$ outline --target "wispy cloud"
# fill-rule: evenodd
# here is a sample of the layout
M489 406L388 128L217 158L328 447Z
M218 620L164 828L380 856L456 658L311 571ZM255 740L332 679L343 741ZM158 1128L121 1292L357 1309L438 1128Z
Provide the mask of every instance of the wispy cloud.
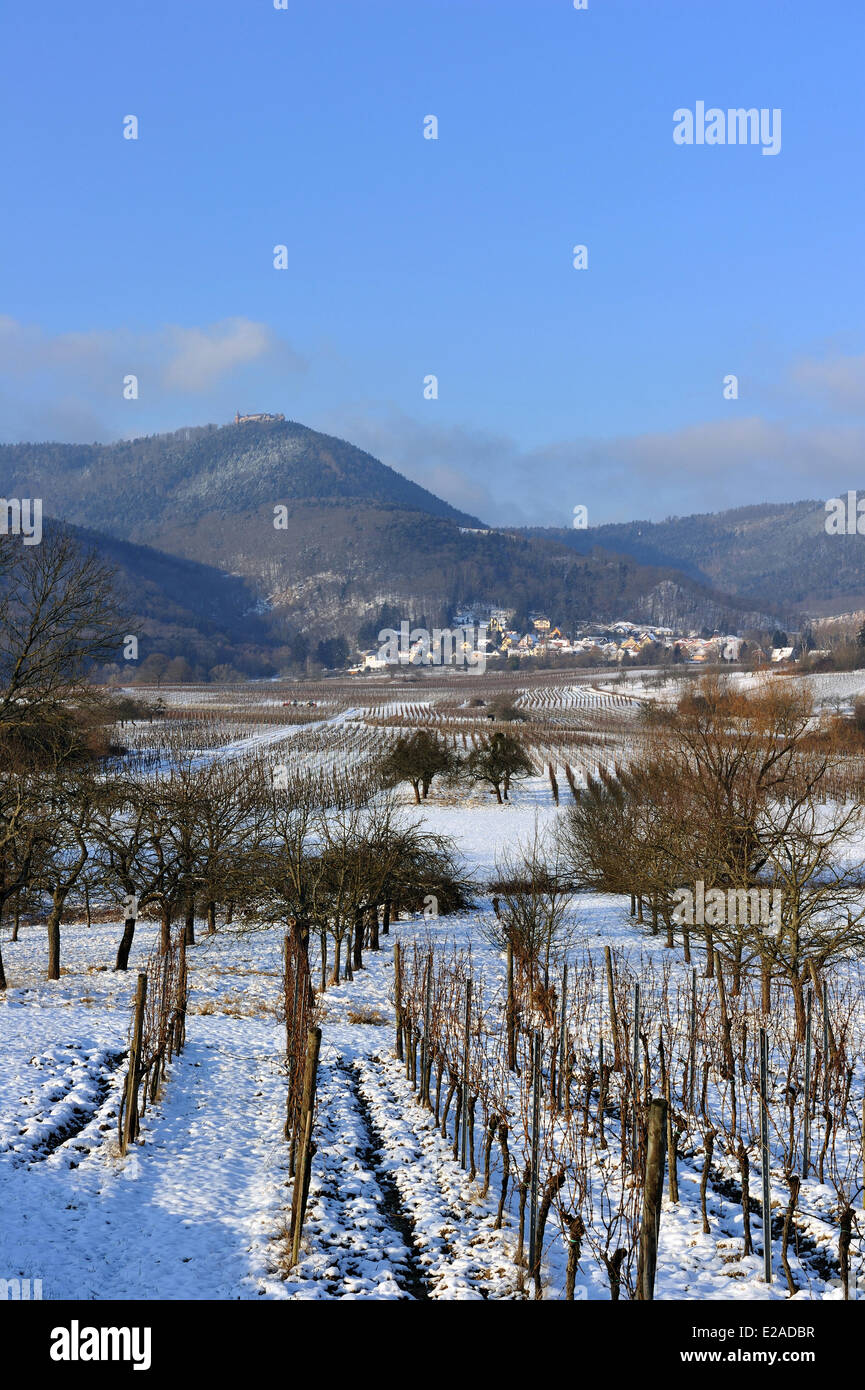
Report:
M398 412L379 409L373 412L334 413L325 426L361 445L407 476L493 524L571 526L575 504L588 507L590 525L636 518L651 519L805 497L823 498L855 484L865 447L865 427L837 425L802 427L757 416L705 422L673 430L604 438L581 436L526 449L507 435L453 426L425 425Z
M243 381L250 367L269 372L303 372L307 361L267 324L236 316L205 326L169 324L150 330L132 331L121 327L80 332L49 333L40 327L0 315L0 372L17 383L15 392L9 392L2 433L6 439L59 437L73 442L129 432L122 401L122 380L131 373L139 379L140 403L156 427L172 427L175 422L164 418L160 424L154 417L162 408L175 412L183 397L200 410L203 397ZM71 432L56 434L65 422Z
M278 340L268 325L241 318L233 318L204 329L173 326L165 330L164 337L169 353L163 367L162 378L166 388L186 392L206 391L237 367L264 360L279 355L285 364L297 370L305 365L304 359Z
M838 409L858 414L865 412L865 354L859 355L838 355L826 359L808 358L796 362L791 374L795 384L817 398Z

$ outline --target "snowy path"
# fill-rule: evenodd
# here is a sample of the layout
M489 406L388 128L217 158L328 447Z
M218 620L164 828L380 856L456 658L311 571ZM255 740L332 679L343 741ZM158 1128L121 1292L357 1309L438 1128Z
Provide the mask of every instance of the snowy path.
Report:
M391 1300L424 1297L422 1281L401 1209L376 1172L375 1142L348 1067L340 1053L331 1049L320 1061L314 1162L300 1265L290 1275L290 1296L302 1298Z
M420 1108L399 1063L387 1059L392 1029L354 1025L355 1040L346 1039L349 1028L337 1030L343 1043L323 1047L320 1069L315 1154L302 1261L290 1277L290 1296L307 1298L476 1300L514 1296L513 1264L508 1248L509 1233L492 1231L496 1203L481 1201L478 1188L451 1158L452 1142L439 1134L429 1112ZM353 986L340 987L348 996Z
M5 1215L0 1240L0 1266L11 1275L42 1278L45 1298L146 1298L229 1299L284 1295L282 1283L269 1275L273 1259L267 1248L279 1226L287 1176L282 1132L284 1085L279 1066L279 1029L268 1021L192 1015L186 1052L173 1062L161 1102L143 1122L143 1142L123 1161L116 1154L116 1112L123 1067L90 1125L42 1160L3 1164L0 1190ZM45 1126L37 1121L36 1138Z
M482 1199L479 1187L452 1157L452 1140L443 1138L429 1111L417 1105L417 1097L398 1063L374 1057L359 1057L355 1064L361 1091L381 1141L381 1162L392 1174L414 1228L414 1241L420 1252L420 1262L426 1269L431 1298L465 1300L514 1297L515 1288L512 1251L508 1250L511 1232L493 1230L496 1204L492 1196ZM481 1136L475 1135L476 1158Z

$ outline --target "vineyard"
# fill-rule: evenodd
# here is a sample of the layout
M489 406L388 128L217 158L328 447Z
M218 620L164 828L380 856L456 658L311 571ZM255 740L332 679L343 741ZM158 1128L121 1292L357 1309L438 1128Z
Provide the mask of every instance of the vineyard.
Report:
M344 693L331 682L295 706L287 693L160 691L149 714L117 727L118 750L86 820L87 853L74 880L66 858L15 904L2 937L7 986L0 999L5 1064L0 1082L0 1174L7 1213L0 1240L4 1266L43 1277L50 1297L198 1298L479 1300L847 1300L865 1288L865 1012L861 952L839 948L833 967L809 966L798 999L781 972L763 969L730 935L680 931L669 917L657 860L606 892L557 859L557 828L590 797L616 808L630 772L656 745L640 710L648 695L559 681L514 686L503 705L498 681L441 685L421 699L355 683ZM516 740L528 759L503 800L481 781L435 778L422 800L380 778L388 757L423 730L463 767L498 738ZM812 791L817 814L862 790L862 758L801 745L787 770L796 797ZM62 912L63 967L45 979L44 930L52 871L68 889Z

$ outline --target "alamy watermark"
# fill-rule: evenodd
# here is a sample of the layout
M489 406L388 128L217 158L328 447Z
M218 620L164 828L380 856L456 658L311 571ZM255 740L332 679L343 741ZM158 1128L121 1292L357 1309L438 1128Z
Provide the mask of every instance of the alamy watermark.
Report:
M50 1360L57 1362L94 1361L131 1362L134 1370L149 1370L152 1358L152 1329L148 1327L81 1326L78 1320L72 1320L69 1327L57 1326L51 1332Z
M828 535L865 535L865 495L860 501L856 490L849 490L844 498L830 498L825 503L826 516L823 528Z
M726 110L715 107L706 108L705 101L696 101L694 112L688 108L679 108L673 114L673 141L679 145L761 145L763 155L777 155L781 149L781 123L782 113L780 108L730 108Z
M38 498L30 499L0 498L0 535L12 535L21 536L24 545L39 545L42 539L42 499Z
M7 1301L38 1301L43 1299L43 1289L41 1277L33 1279L16 1277L14 1278L0 1278L0 1302Z
M483 673L486 668L486 640L487 624L440 629L412 628L409 621L403 620L398 631L393 628L382 629L378 635L379 646L378 661L391 665L419 665L450 666Z
M673 895L674 907L671 919L676 926L758 926L773 929L780 927L782 920L782 893L779 889L758 888L705 889L704 881L698 880L693 891L689 888L678 889Z

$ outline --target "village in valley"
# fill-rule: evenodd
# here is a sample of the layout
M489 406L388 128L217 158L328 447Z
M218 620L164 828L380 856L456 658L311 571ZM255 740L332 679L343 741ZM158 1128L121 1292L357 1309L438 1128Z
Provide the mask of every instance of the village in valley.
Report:
M486 661L514 671L525 661L536 667L561 665L582 668L647 666L685 664L710 666L742 663L783 665L797 661L805 648L798 634L777 630L773 633L741 635L709 630L681 632L667 626L643 625L624 620L583 623L571 631L544 612L530 612L527 625L515 625L516 613L512 608L479 605L462 608L451 617L451 632L462 634L463 647L482 653ZM399 654L399 665L418 667L435 663L421 635L404 642ZM371 648L361 653L361 660L350 669L350 675L385 669L394 663L382 648Z

